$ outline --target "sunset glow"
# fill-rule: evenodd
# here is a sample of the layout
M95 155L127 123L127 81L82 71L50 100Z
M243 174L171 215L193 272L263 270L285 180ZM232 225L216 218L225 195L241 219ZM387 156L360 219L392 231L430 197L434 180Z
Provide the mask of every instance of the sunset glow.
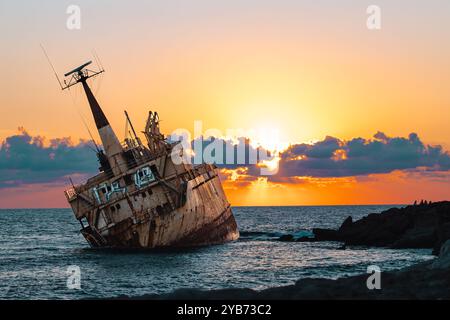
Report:
M417 199L442 200L450 197L449 161L450 137L450 89L450 43L443 39L450 39L450 1L415 2L417 6L404 10L410 1L378 1L385 13L382 30L372 32L366 29L366 3L356 6L353 1L331 2L325 6L313 2L287 1L272 2L251 0L226 2L204 1L142 1L128 7L124 1L95 2L84 0L78 1L83 13L82 30L70 31L65 26L67 1L56 2L47 0L34 3L21 1L1 2L0 29L5 30L0 53L0 65L4 75L1 79L0 152L0 207L67 207L62 191L71 175L80 181L97 169L95 154L89 154L89 135L83 123L85 121L99 142L94 123L81 87L62 93L40 47L42 42L60 75L92 57L92 48L98 53L107 72L90 84L117 135L123 140L125 124L122 110L127 109L136 128L140 133L149 110L159 111L163 133L168 135L178 128L185 128L194 136L194 121L202 121L203 130L217 129L222 139L250 138L251 147L260 146L274 154L276 159L259 164L280 173L273 176L257 176L247 167L220 168L225 188L232 205L322 205L329 204L410 203ZM54 164L75 149L84 151L87 156L68 168ZM29 166L20 166L20 158L35 158ZM245 135L227 136L228 129L242 131ZM43 158L54 161L42 168Z

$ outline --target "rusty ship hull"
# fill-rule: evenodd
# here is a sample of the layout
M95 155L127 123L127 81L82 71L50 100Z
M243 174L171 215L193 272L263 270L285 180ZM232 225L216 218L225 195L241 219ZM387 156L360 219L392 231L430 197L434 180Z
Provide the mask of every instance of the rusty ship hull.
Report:
M127 120L134 134L120 143L87 83L87 79L100 73L89 74L85 64L67 74L72 76L67 87L79 83L83 85L104 149L97 149L97 154L100 165L99 173L83 184L75 185L65 191L66 198L81 226L81 233L93 248L163 248L199 246L225 243L239 238L239 231L229 203L225 194L215 165L203 163L196 165L184 162L174 161L174 154L180 155L184 152L178 143L169 143L160 132L158 114L150 111L144 132L147 142L146 146L137 135L126 112Z
M131 248L153 248L199 246L203 245L218 244L238 239L239 233L230 205L226 200L216 168L211 170L192 178L187 183L185 194L186 201L184 205L174 210L170 210L168 202L160 201L150 204L155 199L151 200L149 194L157 194L159 189L163 190L165 186L157 182L153 185L126 194L117 196L101 206L96 206L94 198L88 199L84 198L81 193L76 193L74 188L66 191L67 198L82 226L81 232L92 247Z

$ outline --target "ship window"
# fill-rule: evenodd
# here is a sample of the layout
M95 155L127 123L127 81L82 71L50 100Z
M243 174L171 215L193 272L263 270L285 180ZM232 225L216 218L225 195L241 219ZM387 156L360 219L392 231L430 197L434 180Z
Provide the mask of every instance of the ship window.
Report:
M132 180L131 175L125 175L124 177L124 181L126 185L128 185L132 184Z
M148 192L148 193L150 197L153 193L151 189L149 189Z
M118 211L121 207L119 203L116 204L116 208Z
M111 191L111 187L109 186L107 186L107 191L110 192Z
M143 198L147 197L146 196L146 192L143 192L142 195Z
M111 206L110 210L112 211L110 212L115 212L115 207L113 206Z
M85 228L88 226L89 226L89 224L86 217L83 217L80 221L80 222L84 229Z
M102 193L105 194L107 192L106 189L107 188L102 187L104 188L101 188Z
M158 176L159 176L159 173L156 166L155 165L151 165L150 167L151 171L153 174L153 175Z
M139 177L143 178L141 177L143 177L143 172L141 170L139 173Z

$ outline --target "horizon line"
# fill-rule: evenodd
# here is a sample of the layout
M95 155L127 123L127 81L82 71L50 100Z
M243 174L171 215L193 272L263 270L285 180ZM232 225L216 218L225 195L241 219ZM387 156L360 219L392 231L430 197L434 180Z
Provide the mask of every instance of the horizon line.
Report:
M413 203L409 204L405 203L401 204L385 203L387 204L332 204L304 205L298 204L300 205L231 205L231 207L238 207L236 208L243 207L329 207L334 206L332 207L345 206L404 206L413 205ZM36 209L34 210L55 209L72 209L69 207L16 207L18 208L6 207L4 208L0 207L0 210L31 210ZM432 201L432 203L444 201L449 201L447 200L443 200L439 201Z

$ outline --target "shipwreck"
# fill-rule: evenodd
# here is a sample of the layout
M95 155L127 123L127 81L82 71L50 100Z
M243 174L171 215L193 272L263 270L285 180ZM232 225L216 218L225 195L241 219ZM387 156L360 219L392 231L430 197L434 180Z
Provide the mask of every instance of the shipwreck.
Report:
M61 89L66 89L74 85L81 84L86 95L104 149L97 148L97 155L99 163L99 173L80 185L73 185L64 192L76 218L81 223L81 233L91 247L120 248L157 248L198 246L224 243L238 239L239 231L229 203L225 194L215 165L204 163L197 165L186 163L177 164L172 160L171 153L177 143L169 142L160 131L158 113L150 111L143 134L147 141L146 146L137 135L126 111L127 123L131 126L132 135L120 142L103 111L88 85L87 80L103 72L105 70L93 71L88 69L89 62L65 74L67 79Z

